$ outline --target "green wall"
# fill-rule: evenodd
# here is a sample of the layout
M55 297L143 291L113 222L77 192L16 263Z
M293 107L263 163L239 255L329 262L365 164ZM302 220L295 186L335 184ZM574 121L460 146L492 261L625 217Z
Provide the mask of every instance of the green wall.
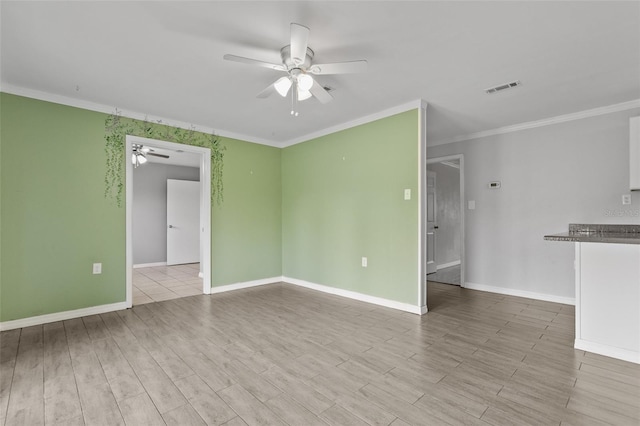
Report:
M0 97L0 233L2 237L0 244L0 321L4 321L125 301L125 210L104 197L105 154L104 149L104 114L2 93ZM281 275L281 206L280 149L223 138L227 150L225 157L225 203L212 208L212 286ZM103 274L92 276L91 267L94 262L103 262Z
M118 209L104 198L104 155L103 140L105 115L97 113L5 94L1 94L0 136L2 145L1 170L2 180L1 249L2 253L0 301L0 317L3 321L117 302L125 301L125 261L124 257L125 231L124 209ZM103 262L103 274L92 275L93 262Z
M289 277L415 305L417 301L418 192L418 110L414 110L282 149L222 137L226 149L224 169L224 203L212 206L212 287L279 276ZM0 93L0 322L125 301L125 209L103 195L105 170L104 129L106 114ZM95 262L103 262L103 274L93 276L90 265ZM413 200L403 201L404 188L412 189ZM368 257L369 266L363 269L360 264L362 256Z
M281 149L251 143L227 140L224 165L224 201L220 206L214 205L212 209L212 285L215 286L281 276L282 272L281 227Z
M284 276L415 305L418 303L418 159L419 151L418 140L419 118L417 109L285 148L282 155L282 172L283 272ZM412 199L406 202L402 196L405 188L411 189ZM361 267L361 257L368 257L368 268Z

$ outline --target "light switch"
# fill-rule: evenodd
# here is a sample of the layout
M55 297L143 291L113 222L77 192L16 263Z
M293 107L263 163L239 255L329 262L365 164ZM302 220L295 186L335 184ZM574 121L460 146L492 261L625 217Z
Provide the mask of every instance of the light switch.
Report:
M368 261L367 257L362 257L361 263L362 267L367 267L368 265Z
M468 209L470 210L474 210L475 208L475 202L474 200L470 200L469 202L468 200Z
M93 266L93 274L101 274L102 268L102 264L100 263L94 263Z
M411 198L411 189L405 189L404 192L404 200L410 200Z

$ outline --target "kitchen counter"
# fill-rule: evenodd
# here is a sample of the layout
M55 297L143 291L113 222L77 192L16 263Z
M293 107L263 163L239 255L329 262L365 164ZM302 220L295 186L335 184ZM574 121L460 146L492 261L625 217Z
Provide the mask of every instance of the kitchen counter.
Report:
M604 224L569 224L569 231L562 233L543 236L545 240L552 241L577 242L608 243L619 244L640 244L640 225L626 225Z
M575 348L640 364L640 225L595 225L569 224L569 232L545 236L545 240L574 242L575 247L574 267L575 271Z

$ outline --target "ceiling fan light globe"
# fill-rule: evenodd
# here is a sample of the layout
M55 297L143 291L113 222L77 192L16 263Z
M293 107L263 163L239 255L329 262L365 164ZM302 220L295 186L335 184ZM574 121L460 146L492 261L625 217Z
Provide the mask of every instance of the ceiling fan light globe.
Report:
M298 86L300 90L305 91L309 91L309 90L313 85L314 81L312 77L310 75L306 74L300 74L297 79Z
M301 101L308 99L312 96L311 92L310 92L307 90L302 90L302 89L299 85L297 95L298 93L298 100Z
M137 155L134 151L134 153L132 153L132 157L131 158L132 164L136 165L134 164L136 164L136 159Z
M282 77L274 83L274 86L276 90L282 97L286 97L287 94L292 84L291 80L287 77Z
M139 155L138 158L138 162L141 164L143 164L147 162L147 158L143 155Z

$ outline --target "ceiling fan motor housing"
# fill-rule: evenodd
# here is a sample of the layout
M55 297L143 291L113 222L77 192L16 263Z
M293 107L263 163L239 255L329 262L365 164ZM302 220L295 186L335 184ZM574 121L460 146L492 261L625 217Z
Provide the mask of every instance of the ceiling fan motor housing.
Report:
M311 62L314 56L313 50L308 47L306 51L305 61L300 64L296 64L291 57L291 46L287 45L281 49L281 55L282 61L289 71L296 68L299 68L305 71L311 66Z

